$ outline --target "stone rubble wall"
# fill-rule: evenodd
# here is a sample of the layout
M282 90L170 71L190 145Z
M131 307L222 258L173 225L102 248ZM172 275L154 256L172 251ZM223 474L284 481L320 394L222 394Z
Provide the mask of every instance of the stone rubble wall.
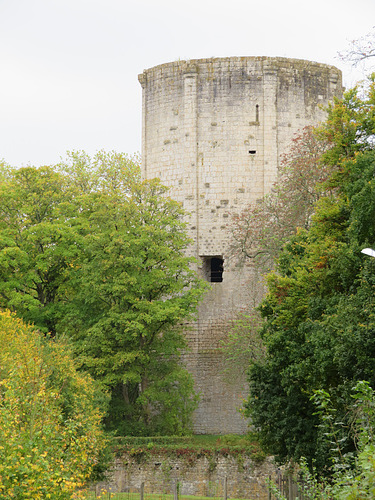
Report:
M227 482L227 498L239 498L268 500L268 493L267 482L269 478L276 481L277 469L272 459L268 459L260 464L253 462L250 458L245 456L239 458L229 457L217 457L214 461L204 457L198 458L192 463L186 458L174 458L163 455L152 456L145 461L138 462L128 454L116 459L110 476L107 482L100 483L96 487L97 492L104 489L113 492L137 492L144 482L144 493L173 493L174 486L177 481L180 494L185 495L223 497L224 483L225 477Z

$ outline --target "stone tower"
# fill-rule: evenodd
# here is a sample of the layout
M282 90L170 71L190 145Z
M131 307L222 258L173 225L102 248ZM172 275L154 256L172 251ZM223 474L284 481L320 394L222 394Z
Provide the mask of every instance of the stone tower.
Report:
M180 202L188 213L188 232L193 241L190 252L198 261L197 269L213 286L201 305L197 322L187 334L191 350L185 357L186 366L193 373L201 401L195 416L195 432L211 434L241 433L246 431L247 424L237 410L241 405L243 387L233 386L225 381L222 376L223 358L220 352L220 340L225 337L230 321L238 310L243 309L252 301L254 292L247 285L252 272L250 267L237 268L230 260L228 251L229 235L227 227L231 213L240 213L244 207L260 198L269 191L276 179L281 154L286 152L294 134L307 125L316 124L326 117L322 107L335 97L342 94L341 72L335 67L302 60L261 57L233 57L172 62L146 70L139 77L143 92L142 172L144 178L158 178L170 188L170 196Z

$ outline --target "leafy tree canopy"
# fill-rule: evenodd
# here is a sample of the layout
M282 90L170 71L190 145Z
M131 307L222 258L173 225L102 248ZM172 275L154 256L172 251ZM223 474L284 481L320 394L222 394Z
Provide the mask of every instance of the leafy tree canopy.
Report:
M375 243L375 154L373 147L375 94L373 82L362 99L357 88L348 92L342 101L338 100L328 109L328 119L319 132L322 139L331 145L321 160L333 170L324 185L326 193L317 203L311 225L308 229L301 229L286 243L278 260L277 270L268 276L268 294L261 304L260 310L264 318L262 336L267 348L266 360L255 363L250 370L250 392L248 410L268 450L284 460L304 456L311 460L316 459L320 470L329 465L329 450L318 426L319 420L311 398L316 390L324 390L329 392L339 415L345 421L350 393L356 381L365 379L374 384L375 336L375 261L361 255L360 250ZM348 450L353 446L350 438L347 442Z
M189 242L186 236L182 207L167 197L166 189L156 181L140 182L138 160L121 154L99 152L93 159L83 152L72 152L58 166L14 170L5 168L0 185L0 306L8 308L53 336L68 335L73 341L82 366L111 391L112 401L106 422L109 427L125 433L156 432L181 433L189 429L190 417L196 403L191 378L179 363L180 351L186 347L180 324L193 316L205 286L191 269L191 259L184 254Z
M126 203L115 193L94 193L88 201L90 206L83 215L84 222L90 229L84 237L85 259L74 272L75 296L69 313L63 321L66 331L75 331L74 337L81 361L92 374L113 390L113 403L116 413L107 421L110 426L121 427L123 433L168 432L179 433L185 430L196 400L192 395L192 380L179 363L179 352L187 346L181 328L181 322L193 317L204 287L190 267L191 259L184 255L188 240L185 234L181 208L177 203L164 197L166 190L156 180L135 186ZM174 422L172 428L163 426L166 420Z

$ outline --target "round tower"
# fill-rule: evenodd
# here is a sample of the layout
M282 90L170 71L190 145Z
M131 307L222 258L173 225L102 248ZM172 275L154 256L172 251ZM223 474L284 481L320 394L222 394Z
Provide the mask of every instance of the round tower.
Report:
M198 259L198 271L213 285L200 307L198 321L187 334L191 350L184 358L188 368L193 373L201 399L195 418L195 432L213 434L240 433L246 431L246 424L237 410L241 406L242 388L225 382L222 375L223 359L220 350L220 340L225 338L231 320L237 312L255 301L260 290L249 287L249 279L253 272L251 267L238 268L230 261L228 224L231 213L240 213L244 207L260 198L269 191L276 179L281 155L287 152L291 140L296 132L306 126L316 124L325 119L324 106L336 96L342 96L341 72L335 67L308 61L282 58L254 57L232 57L227 58L178 61L145 70L139 77L143 92L142 170L144 179L157 177L170 188L170 196L180 202L188 213L188 232L192 240L191 253Z

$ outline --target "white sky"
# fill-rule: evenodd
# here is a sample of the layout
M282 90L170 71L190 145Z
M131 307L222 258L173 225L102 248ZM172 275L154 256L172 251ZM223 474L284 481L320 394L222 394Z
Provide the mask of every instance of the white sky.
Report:
M100 149L123 151L131 154L141 149L141 88L136 76L146 68L180 59L237 56L277 56L306 59L335 65L344 71L344 83L349 87L363 74L352 70L338 59L337 52L346 49L349 41L365 35L375 24L375 0L193 0L0 0L0 157L15 166L57 163L67 150L83 149L91 154Z

